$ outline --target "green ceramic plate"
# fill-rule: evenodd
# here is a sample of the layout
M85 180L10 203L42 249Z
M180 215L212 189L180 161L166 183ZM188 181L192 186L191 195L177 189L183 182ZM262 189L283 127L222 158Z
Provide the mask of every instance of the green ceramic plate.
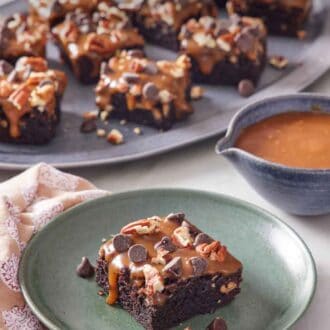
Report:
M183 329L189 325L195 330L202 330L217 315L224 317L228 323L230 329L278 329L282 330L291 326L304 312L312 299L316 282L316 273L313 259L307 247L294 231L275 217L264 211L244 202L224 196L210 193L185 190L148 190L117 194L83 204L64 213L46 227L32 239L25 251L21 262L19 276L23 293L30 307L45 325L51 329L138 329L142 328L121 308L107 306L103 298L97 295L98 287L93 280L84 280L77 277L75 273L76 266L84 255L95 261L102 238L117 232L123 225L136 218L155 215L165 215L173 211L184 210L190 220L206 232L225 243L233 254L239 258L244 264L242 291L234 302L211 315L198 316L185 322L177 329Z

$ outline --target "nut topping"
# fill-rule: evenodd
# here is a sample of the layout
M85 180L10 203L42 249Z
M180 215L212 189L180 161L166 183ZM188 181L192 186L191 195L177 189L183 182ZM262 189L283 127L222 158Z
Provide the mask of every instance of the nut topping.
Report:
M157 233L159 230L159 223L157 220L149 219L142 219L131 223L122 228L121 233L124 234L128 234L145 235Z
M181 226L177 228L176 228L173 233L173 240L175 244L181 246L181 247L185 247L192 246L193 242L193 239L189 232L189 231L188 227Z
M163 280L159 273L157 269L149 264L147 264L143 266L143 271L145 279L145 292L147 296L149 296L157 292L162 292L164 289L164 285Z

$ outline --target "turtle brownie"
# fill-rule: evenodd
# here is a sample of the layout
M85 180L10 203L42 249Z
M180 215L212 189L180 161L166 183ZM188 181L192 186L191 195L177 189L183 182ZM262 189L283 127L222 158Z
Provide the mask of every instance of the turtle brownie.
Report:
M229 14L238 13L236 14L263 18L270 33L288 36L300 37L305 34L304 30L304 26L310 14L312 6L312 0L299 0L295 1L281 0L228 0L227 7Z
M179 57L174 61L154 61L147 58L141 50L130 50L119 53L103 65L100 80L96 88L96 102L100 110L101 118L111 117L115 117L153 126L163 129L169 129L174 122L186 118L193 110L190 104L190 60L184 55Z
M0 60L0 141L27 144L43 144L49 142L55 134L56 126L59 120L60 110L60 101L66 87L67 81L65 74L63 72L49 69L45 59L38 57L22 57L17 61L15 66L13 66L5 60Z
M231 302L240 291L240 283L242 279L242 264L228 252L227 247L201 231L187 220L183 213L175 213L163 218L155 216L133 222L123 227L120 232L101 246L97 262L96 275L96 281L108 295L106 301L109 305L118 304L127 311L141 324L147 329L159 330L171 328L196 315L214 312L218 308Z
M213 0L161 0L144 0L135 15L135 24L147 40L160 46L176 51L179 47L177 37L182 25L191 18L197 18L205 15L216 16L217 14L217 9Z
M126 13L111 5L101 2L98 6L96 10L91 13L87 13L79 9L71 13L67 14L65 21L56 26L52 29L52 33L61 53L62 58L70 65L76 77L83 83L91 83L96 82L99 76L100 67L102 62L107 60L115 54L117 50L144 47L144 40L135 28L131 24L130 20Z
M49 23L52 26L64 20L66 14L80 8L86 12L90 12L95 9L100 0L29 0L30 9L30 13Z
M247 79L255 83L258 81L264 69L267 60L266 41L266 30L264 24L260 19L248 17L239 17L236 14L228 19L219 19L208 16L202 17L198 20L194 19L189 20L182 28L179 36L180 42L180 51L190 57L192 64L192 78L194 82L199 82L211 84L223 84L236 85L242 80Z
M14 15L1 19L0 20L0 59L4 59L13 64L20 56L35 56L44 57L46 52L46 47L48 30L48 26L37 18L24 14L14 14Z

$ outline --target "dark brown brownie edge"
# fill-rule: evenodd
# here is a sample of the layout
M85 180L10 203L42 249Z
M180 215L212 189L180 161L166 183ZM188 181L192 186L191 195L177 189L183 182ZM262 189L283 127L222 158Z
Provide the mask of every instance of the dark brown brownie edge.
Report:
M36 109L33 109L32 112L25 115L21 118L20 123L21 121L20 132L21 134L19 138L14 138L10 136L9 131L9 127L4 127L0 126L0 142L19 144L39 145L48 143L55 135L56 131L56 127L59 121L60 113L60 97L57 100L57 107L55 112L55 116L51 117L50 118L46 112L41 112ZM0 107L0 120L6 120L6 117Z
M96 61L91 57L84 55L79 57L77 63L73 64L71 60L67 54L60 41L53 35L53 40L57 46L60 52L61 59L66 63L73 72L76 78L83 84L96 84L99 78L99 74L95 75L92 74L95 72L95 63ZM138 46L133 46L125 49L133 49L144 49L139 44ZM97 72L99 73L101 64L101 62L96 69Z
M112 101L113 111L110 112L110 118L123 119L134 122L138 124L146 125L154 127L160 129L167 130L171 128L174 123L178 121L175 114L176 110L172 101L170 104L170 109L169 113L166 117L162 117L158 122L152 115L151 111L142 109L138 109L129 110L127 106L126 97L124 93L119 93L112 96ZM190 86L186 92L186 96L189 101L190 99ZM185 113L179 121L187 118L190 113ZM160 103L158 107L161 107Z
M130 275L128 269L123 269L120 274L118 282L119 294L118 303L136 319L141 324L147 329L152 330L156 330L167 329L180 323L198 314L212 313L218 308L231 302L240 291L239 287L234 289L227 294L221 293L219 288L224 284L230 282L234 282L238 284L241 282L241 270L234 274L228 277L224 277L220 274L206 275L201 276L179 281L176 283L166 285L164 293L170 296L165 304L160 306L147 304L143 296L138 293L138 288L134 286L130 285ZM96 277L96 281L107 294L109 288L108 281L108 274L107 263L102 259L97 260Z
M266 51L264 55L260 60L260 63L258 64L252 62L243 57L239 57L238 62L234 64L228 61L221 61L216 63L211 73L206 75L200 71L198 63L191 57L192 69L192 79L194 83L199 83L215 85L237 85L241 80L246 79L251 80L255 84L257 84L266 65L267 61Z
M265 23L270 34L280 35L285 36L290 36L297 37L298 32L304 29L306 24L305 20L304 9L294 8L290 10L283 11L285 10L276 9L270 10L269 4L254 4L251 9L246 11L242 11L238 10L235 6L233 6L235 13L236 13L242 16L246 16L259 17L263 19Z

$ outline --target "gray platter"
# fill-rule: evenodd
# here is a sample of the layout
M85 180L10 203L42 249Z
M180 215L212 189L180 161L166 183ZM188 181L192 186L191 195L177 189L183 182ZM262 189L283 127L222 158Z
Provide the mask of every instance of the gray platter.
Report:
M289 67L282 72L269 67L265 70L258 88L258 92L248 99L241 98L234 87L213 86L204 86L206 91L205 96L202 100L194 103L195 113L186 121L177 124L169 131L163 132L147 127L141 126L144 135L138 136L133 133L133 128L138 126L132 122L122 127L117 120L113 120L107 125L107 129L114 128L119 128L125 136L125 143L118 146L113 146L104 140L99 138L94 134L80 134L79 129L82 120L80 115L85 111L95 110L93 86L83 86L78 83L64 65L60 63L57 51L53 45L49 45L48 56L52 67L59 68L67 72L69 79L69 86L62 104L63 115L56 136L52 142L44 146L24 146L5 144L0 144L0 169L24 169L38 162L46 162L60 168L81 167L130 161L162 153L224 133L231 118L241 107L251 102L265 97L283 93L291 93L301 91L326 72L330 65L330 56L328 56L330 35L330 5L327 0L316 0L311 20L308 26L308 39L303 41L281 37L269 37L269 54L278 54L286 56L290 62ZM26 2L20 1L15 1L0 7L0 15L3 16L18 11L26 10ZM176 54L158 47L147 46L147 54L155 59L166 58L175 58Z

